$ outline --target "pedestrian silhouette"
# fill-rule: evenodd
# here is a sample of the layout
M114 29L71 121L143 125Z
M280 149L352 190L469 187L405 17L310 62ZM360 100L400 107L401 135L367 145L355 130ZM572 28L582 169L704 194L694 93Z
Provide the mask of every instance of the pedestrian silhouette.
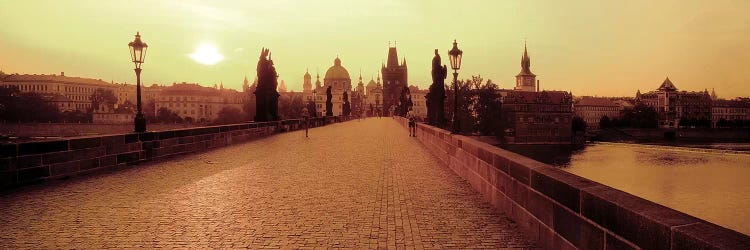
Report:
M302 111L303 118L303 122L305 129L305 134L306 138L308 137L309 125L309 118L310 116L309 111L305 106Z
M408 120L409 131L409 135L410 137L412 136L416 137L416 118L413 111L411 107L409 107L406 117Z

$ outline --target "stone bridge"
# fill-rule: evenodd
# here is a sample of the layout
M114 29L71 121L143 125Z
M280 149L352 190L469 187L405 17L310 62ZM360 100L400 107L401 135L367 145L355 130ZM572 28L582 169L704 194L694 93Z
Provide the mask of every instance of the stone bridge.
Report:
M287 248L469 249L482 248L613 249L750 249L750 237L513 153L427 125L418 124L418 137L408 137L403 118L372 118L348 121L341 117L315 118L307 138L299 120L242 124L28 143L0 145L0 228L0 249L31 248Z
M463 180L435 158L391 118L368 118L311 129L307 139L302 129L193 154L180 155L128 167L124 169L12 189L0 196L0 248L121 248L125 247L240 248L371 248L394 249L473 248L533 248L537 245L522 234L508 217L494 209Z

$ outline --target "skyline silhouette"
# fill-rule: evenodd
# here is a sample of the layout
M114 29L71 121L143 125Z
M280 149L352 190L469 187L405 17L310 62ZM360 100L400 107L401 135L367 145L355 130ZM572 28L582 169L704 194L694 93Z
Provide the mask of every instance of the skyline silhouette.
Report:
M543 90L566 90L578 95L615 96L633 96L636 90L649 91L657 88L665 77L672 79L680 90L697 91L714 88L721 98L750 96L750 77L742 70L750 61L748 24L750 19L741 11L750 7L750 3L729 1L714 3L670 1L655 3L644 1L621 3L604 3L585 1L571 4L548 1L525 3L470 2L462 3L424 1L403 3L397 1L363 2L329 1L306 3L280 1L271 3L232 1L213 3L186 1L137 2L126 5L93 1L78 1L74 4L51 1L13 2L0 2L0 22L19 25L1 27L0 69L7 73L48 74L64 71L70 75L120 82L135 83L125 46L134 31L140 31L151 47L148 61L144 66L144 83L198 82L207 87L222 81L227 88L241 89L242 77L255 75L256 52L262 47L272 47L280 81L284 80L289 90L300 91L305 70L323 73L337 54L349 70L361 69L364 80L375 77L386 57L389 45L397 44L399 51L409 62L409 84L425 89L430 85L430 63L435 47L445 54L455 38L466 53L460 80L478 74L499 84L501 88L513 88L526 38L534 72L538 76ZM199 63L190 56L213 48L224 58L211 65Z

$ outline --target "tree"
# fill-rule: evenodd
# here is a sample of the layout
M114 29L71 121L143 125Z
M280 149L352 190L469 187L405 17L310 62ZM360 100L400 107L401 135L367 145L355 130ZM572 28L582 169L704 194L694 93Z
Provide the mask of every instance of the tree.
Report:
M638 104L632 109L626 110L623 114L621 121L625 126L629 126L635 128L654 128L658 127L658 115L655 110L651 107L644 104Z
M477 93L476 104L473 106L476 114L478 130L481 135L490 135L493 133L497 134L498 133L502 134L504 130L505 126L502 126L501 107L501 103L500 96L498 92L498 86L489 80L483 85L476 85L478 88Z
M345 116L349 116L351 113L351 106L349 101L348 94L345 90L342 95L343 102L342 107L342 115ZM402 93L402 97L404 94L405 93Z
M219 125L222 124L230 124L241 123L245 120L242 117L242 112L240 109L233 107L229 106L225 106L219 111L217 115L218 115L217 119L214 120L213 124Z
M457 84L459 89L458 108L458 113L456 118L459 122L459 132L464 133L471 133L475 128L476 120L471 111L474 104L474 100L473 96L475 91L472 91L473 79L471 80L459 80ZM454 90L452 84L450 85L446 84L446 96L447 96L445 104L446 115L449 121L446 125L446 129L451 130L453 125L452 123L454 104Z
M697 122L697 126L696 127L706 128L710 128L711 126L711 121L709 119L705 117L701 117Z
M301 118L303 114L302 115L302 111L304 108L304 102L301 95L296 95L292 97L292 98L289 109L290 113L289 112L288 117L293 118Z
M156 120L163 123L180 123L183 121L181 117L176 113L169 109L165 107L161 107L157 112L156 116Z
M61 115L57 107L57 106L46 101L44 97L37 93L21 93L16 87L0 87L0 115L0 120L16 122L59 122L61 119Z
M253 94L257 88L257 86L254 82L245 92L246 95L244 99L243 98L243 103L242 108L244 115L246 121L253 121L256 114L256 98L254 94Z
M572 120L572 126L571 128L574 133L579 132L584 132L586 129L587 125L586 123L581 117L575 116Z
M721 128L728 127L729 127L729 122L724 118L722 118L717 122L716 126Z
M602 116L599 123L599 127L602 129L606 129L611 127L612 125L612 124L608 116L604 115L605 116Z
M83 112L79 110L74 110L76 111L66 111L61 114L61 118L63 122L70 123L83 123L90 122L90 119L88 114Z
M308 101L307 108L311 118L317 117L317 115L316 104L312 101Z
M142 111L147 121L157 121L156 116L156 106L155 99L149 99L145 102L147 103L142 107ZM128 107L129 102L131 101L127 100L120 106ZM131 110L135 110L135 107L134 109Z
M290 114L291 114L291 100L289 96L285 95L281 95L278 99L278 112L281 119L288 119Z
M111 106L117 103L117 98L113 92L112 90L108 90L101 88L97 88L91 95L88 99L92 102L91 110L97 110L101 104Z
M687 117L681 117L678 122L678 127L687 128L692 127L694 125L691 120L686 118Z

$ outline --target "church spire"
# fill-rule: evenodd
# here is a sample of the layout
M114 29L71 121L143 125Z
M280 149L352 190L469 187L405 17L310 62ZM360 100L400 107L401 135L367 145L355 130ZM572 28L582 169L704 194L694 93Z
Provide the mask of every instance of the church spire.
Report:
M524 43L524 50L521 61L522 73L531 73L530 68L530 57L528 56L526 40Z
M516 85L515 90L519 90L533 92L539 90L536 84L537 84L536 79L536 75L531 72L530 67L530 58L528 52L526 41L524 41L524 50L521 59L521 72L516 75Z
M315 84L316 88L317 89L321 88L321 83L319 77L320 79L319 72L316 71L316 80Z
M389 49L386 66L388 68L394 68L399 66L398 63L398 59L397 50L395 46L393 47L389 47Z
M247 91L249 88L249 82L246 75L244 76L243 85L243 91L247 92Z

